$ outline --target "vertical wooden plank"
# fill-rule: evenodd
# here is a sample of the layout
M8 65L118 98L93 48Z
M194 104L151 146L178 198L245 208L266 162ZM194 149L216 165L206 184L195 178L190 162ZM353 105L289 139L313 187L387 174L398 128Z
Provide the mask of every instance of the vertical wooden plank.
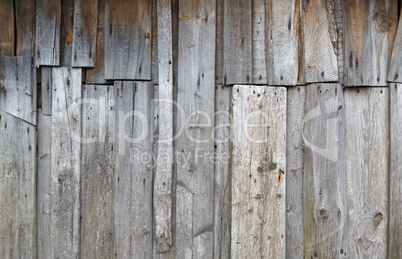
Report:
M223 85L224 75L223 71L224 61L223 62L224 56L224 4L225 0L216 0L216 36L215 59L215 84L218 85Z
M35 7L35 1L15 0L15 12L16 20L15 18L16 26L16 56L34 56L35 32L36 28L35 27L36 12Z
M347 228L348 232L347 247L343 247L337 254L347 254L349 258L387 258L388 221L389 167L389 111L388 88L355 88L345 90L346 137L345 146L346 166L346 181L348 212L348 223Z
M402 40L402 16L400 15L398 28L397 31L396 36L393 47L391 60L390 63L388 74L388 81L391 82L395 82L402 83L402 46L400 43ZM401 8L400 13L402 13L402 5Z
M387 81L388 69L398 20L398 5L397 0L386 0L388 1L372 0L368 1L362 0L345 0L344 3L344 67L345 79L344 84L347 86L387 86Z
M311 84L307 86L305 109L305 115L303 121L304 159L304 239L304 258L328 258L339 257L341 249L345 250L347 243L347 206L345 182L345 170L344 143L345 139L344 100L341 86L337 84Z
M232 87L216 86L215 95L215 127L214 131L215 137L215 152L216 156L214 161L215 167L214 216L214 258L230 258L230 247L231 238L230 234L231 218L231 160L231 142L232 137L231 120L231 97Z
M244 84L252 82L252 57L253 59L252 50L252 0L225 0L224 5L224 68L223 75L224 79L223 84L227 85L236 84Z
M78 102L81 98L81 69L75 69L63 67L52 69L52 107L51 164L51 223L52 243L51 248L53 257L66 257L70 258L79 256L80 228L80 176L81 178L80 163L81 145L79 138L81 135L81 111Z
M152 81L154 84L158 84L159 80L158 79L158 31L158 21L157 10L158 0L152 0L152 23L151 28L152 26L151 39L151 77Z
M402 254L402 196L401 192L402 188L402 164L400 155L402 150L402 136L401 132L402 118L401 114L402 110L402 84L390 84L389 92L390 96L390 147L391 145L390 154L391 158L390 171L390 189L389 230L389 258L394 259L401 258Z
M52 68L48 67L42 67L41 70L41 81L42 79L41 88L41 94L40 98L41 104L41 112L45 115L51 115L52 113Z
M36 108L37 104L36 97L36 70L32 63L32 56L25 56L23 57L0 57L0 109L29 123L36 125Z
M305 59L306 81L307 83L320 82L334 82L338 81L338 75L337 58L335 52L335 45L337 40L334 8L334 4L333 0L320 0L316 1L302 0L302 6L304 11L303 16L305 52L304 55Z
M37 0L36 3L36 52L35 56L36 62L36 66L39 67L40 65L49 66L59 66L60 44L60 33L61 11L61 0L50 1L42 0Z
M97 30L98 14L98 0L76 0L74 3L74 25L72 47L72 66L77 67L95 67L96 49Z
M266 28L266 0L252 0L252 84L267 84L267 70L266 47ZM270 17L268 14L268 21Z
M116 108L118 112L116 115L116 133L118 137L114 149L113 199L113 232L112 253L115 257L130 258L152 258L153 251L152 246L152 184L153 180L152 173L152 134L148 131L151 127L151 101L153 90L152 84L143 82L125 82L115 81Z
M74 22L74 4L75 0L61 0L61 11L62 17L61 15L60 48L60 66L71 67L72 65L72 44L73 40Z
M287 88L286 138L286 170L287 174L286 181L286 208L287 212L286 217L286 258L294 259L303 258L303 254L304 245L303 241L304 237L303 227L303 176L304 172L303 153L303 120L305 115L304 111L306 98L306 86L299 86L297 87L291 87Z
M177 157L176 226L176 253L179 258L213 258L213 228L214 220L213 215L214 183L214 167L209 155L214 152L213 131L214 96L215 68L216 10L216 0L201 1L184 0L179 2L178 69L178 93L177 98L178 102L177 135Z
M0 56L15 56L15 27L14 6L13 1L7 0L1 0L0 3Z
M344 44L343 13L343 0L334 0L335 23L336 35L336 41L334 47L335 52L337 56L338 74L338 83L342 85L343 85L344 77L344 64L345 66L344 57Z
M80 240L81 250L80 254L82 258L108 258L112 257L112 202L113 168L113 160L114 128L110 128L113 123L111 116L115 113L114 108L115 103L114 96L114 89L108 86L84 85L83 96L86 100L82 107L82 135L83 141L82 146L81 175L81 236Z
M122 79L151 80L151 0L128 1L124 0L106 0L105 13L105 50L105 75L106 79Z
M231 251L232 258L245 258L249 257L268 258L285 258L286 198L285 184L286 180L286 88L278 87L235 85L233 89L233 143L232 198L232 234Z
M267 17L266 22L266 43L267 49L266 56L268 81L270 85L296 85L298 78L298 57L299 9L299 2L295 0L280 1L266 0L266 13ZM262 53L258 55L264 55Z
M34 258L36 237L35 228L35 200L36 196L35 191L35 158L36 152L35 145L35 127L5 112L0 111L0 200L1 213L0 230L2 240L0 243L0 256L3 258Z

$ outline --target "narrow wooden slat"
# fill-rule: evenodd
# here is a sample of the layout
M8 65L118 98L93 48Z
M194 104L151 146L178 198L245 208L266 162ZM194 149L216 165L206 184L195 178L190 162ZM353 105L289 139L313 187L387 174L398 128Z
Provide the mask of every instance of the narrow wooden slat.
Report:
M97 32L98 12L98 0L76 0L74 3L74 27L73 31L72 52L72 66L77 67L95 67L96 49Z
M152 84L143 82L125 82L115 81L116 109L118 112L116 116L115 129L117 140L114 149L113 199L113 230L112 255L118 258L151 258L153 253L152 246L152 184L153 180L152 173L152 134L148 131L151 127L151 101L153 90Z
M82 147L81 170L81 223L80 254L82 258L112 258L112 253L112 206L113 166L113 156L114 128L110 127L113 125L114 103L115 105L113 86L85 85L83 92L83 98L88 99L82 106L82 136L83 140Z
M63 257L67 258L78 257L79 254L80 228L80 179L81 175L80 164L81 144L78 139L81 134L81 110L77 102L81 99L81 69L74 69L63 67L52 69L52 112L51 157L51 186L50 190L51 202L51 249L53 257Z
M304 172L303 161L303 120L305 115L304 111L306 98L306 86L299 86L297 87L291 87L287 88L286 139L286 170L287 174L286 181L286 207L287 211L286 218L286 258L292 259L303 258L303 250L304 246L303 241L304 236L303 227L303 176Z
M52 113L52 68L50 67L42 67L41 70L41 81L42 79L41 86L41 94L40 98L41 104L41 112L45 115L51 115Z
M252 84L267 84L267 70L266 47L266 0L252 0ZM268 20L270 17L268 14Z
M35 7L35 1L15 0L15 4L16 38L16 56L34 56L35 32L36 28L35 27L36 12Z
M344 44L343 13L344 12L343 7L343 1L345 0L333 0L334 5L336 33L337 36L335 46L334 45L335 52L337 56L338 72L338 83L342 85L343 85L344 77L344 68L345 64L344 59Z
M232 232L231 252L232 258L244 258L248 257L267 258L285 258L286 198L286 141L286 88L278 87L235 85L233 89L233 156L232 185Z
M304 159L304 208L304 258L331 258L340 256L340 251L347 246L347 210L347 206L345 182L345 159L344 152L345 130L344 111L345 107L341 85L336 84L311 84L307 86L305 109L305 115L303 121Z
M0 109L8 113L34 125L36 124L36 107L37 103L36 98L36 71L32 63L32 56L25 56L23 57L0 57Z
M61 11L61 0L50 1L42 0L36 0L36 49L35 53L36 65L38 68L40 65L51 66L59 66L60 46L60 33Z
M1 235L0 250L0 256L3 258L33 258L35 251L35 200L36 196L35 189L35 170L36 160L35 127L0 110L0 202L1 212L0 231Z
M302 0L303 16L305 52L304 54L305 58L306 81L307 83L320 82L334 82L338 81L338 77L337 58L335 52L336 36L336 27L334 9L334 2L331 0L318 0L316 1Z
M390 171L390 193L389 226L390 224L389 232L389 249L388 256L392 259L402 258L402 196L401 192L402 186L402 164L400 155L402 150L402 134L401 132L402 118L401 114L402 110L402 84L390 84L389 92L390 96L390 154L391 158Z
M151 0L128 1L124 0L106 0L105 13L105 75L106 79L124 79L151 80L151 75Z
M402 16L400 16L399 21L399 23L393 47L391 60L390 63L388 74L388 81L391 82L395 82L402 83L402 44L400 44L402 41ZM402 13L402 6L401 9L400 13Z
M252 0L225 0L224 5L224 61L223 78L224 76L223 84L227 85L234 84L244 84L252 82L252 22Z
M346 136L345 146L346 166L346 179L348 219L347 228L348 232L347 247L341 247L337 254L346 255L350 258L387 258L388 221L389 163L389 111L388 88L350 88L345 91Z
M74 4L75 0L61 0L61 11L62 17L61 15L60 42L60 66L71 67L72 65L72 45L73 41L74 21Z
M177 99L179 107L177 114L177 156L176 160L177 168L176 206L175 247L177 258L213 258L213 228L214 220L213 215L214 183L214 166L209 156L214 150L214 143L212 138L214 121L213 119L214 107L215 58L216 20L215 14L216 10L216 0L199 1L185 0L179 2L178 68L178 92ZM204 159L198 156L208 156Z
M230 172L231 142L232 132L230 115L232 107L231 106L231 97L232 87L220 86L216 86L215 95L215 133L215 150L216 154L215 163L215 186L214 209L214 258L230 258L230 251L231 233L230 229L231 221L231 170Z
M225 0L216 0L216 36L215 59L215 84L218 85L223 85L224 81L224 75L223 71L224 61L224 4Z
M151 28L152 26L151 39L151 77L152 81L155 85L159 83L158 76L158 28L158 19L157 12L158 0L152 0L152 21Z
M398 0L392 0L383 1L379 0L372 0L368 1L364 0L344 0L344 15L344 71L345 75L344 86L387 86L388 66L389 64L398 21Z
M15 27L14 6L13 1L7 0L1 0L0 3L0 56L15 56Z
M265 39L267 48L266 57L268 73L268 81L270 85L296 85L298 78L298 53L299 13L299 2L295 0L279 1L268 0L266 3L266 35ZM262 55L265 53L260 53L257 55Z

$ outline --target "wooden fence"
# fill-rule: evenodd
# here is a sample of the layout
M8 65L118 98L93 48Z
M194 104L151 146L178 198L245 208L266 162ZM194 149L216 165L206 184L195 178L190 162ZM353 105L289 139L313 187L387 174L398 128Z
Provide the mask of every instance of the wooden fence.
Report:
M0 0L0 258L396 258L402 258L402 59L402 30L401 1L394 0L111 0Z

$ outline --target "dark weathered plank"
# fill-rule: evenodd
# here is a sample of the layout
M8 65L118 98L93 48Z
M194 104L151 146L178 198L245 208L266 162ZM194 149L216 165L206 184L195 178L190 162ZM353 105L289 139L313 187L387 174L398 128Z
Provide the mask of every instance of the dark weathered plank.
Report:
M402 159L401 155L402 149L402 131L401 127L402 123L402 84L390 84L389 92L390 96L390 154L391 158L390 169L390 191L389 226L390 224L389 232L389 249L388 256L392 259L402 258L402 192L401 194L402 186Z
M296 85L298 78L298 62L299 12L299 2L295 0L279 1L267 0L266 5L266 35L265 40L267 49L266 54L268 84L272 85ZM257 55L264 55L264 53L260 53Z
M40 65L51 66L59 66L60 46L60 33L61 11L61 0L50 1L44 0L36 0L36 49L35 53L36 65L38 68Z
M268 19L266 17L266 0L252 0L252 84L267 84L267 71L266 40L266 20L269 20L271 16L268 16ZM267 3L268 5L271 3Z
M398 0L392 0L382 1L380 0L344 0L343 10L344 18L344 71L345 75L344 82L344 86L387 86L388 67L390 59L398 21Z
M152 173L152 134L150 134L152 113L151 106L151 100L153 92L153 88L151 83L137 82L125 82L115 81L116 110L118 111L118 116L116 115L115 131L117 139L114 149L113 200L113 230L112 255L118 258L151 258L153 253L152 244L152 184L153 180Z
M286 218L286 258L293 259L303 258L303 251L304 245L303 240L304 236L303 227L303 176L304 172L303 163L303 121L305 113L304 112L306 97L306 86L299 86L297 87L291 87L287 88L286 139L286 170L287 174L286 181L286 207L287 211Z
M35 5L35 1L19 0L15 0L15 8L16 36L16 56L34 56L35 32L35 24L36 14Z
M215 84L218 85L223 85L224 77L223 69L224 63L223 58L224 58L223 54L224 40L224 1L226 0L216 0L216 36L215 59Z
M347 225L348 235L346 247L341 247L337 254L346 254L350 258L387 258L388 221L389 169L389 109L388 88L351 88L345 90L346 137L345 142L347 209L348 220Z
M62 17L61 15L60 42L60 66L71 67L72 65L72 45L73 39L74 17L74 4L75 0L61 0L61 11Z
M344 143L345 139L344 104L342 89L339 84L311 84L307 86L305 109L305 115L303 121L304 161L304 209L304 258L339 258L341 249L347 248L347 210L347 206L345 182L345 170Z
M302 0L303 15L304 37L305 50L304 55L305 59L306 81L307 83L320 82L334 82L338 81L338 75L337 58L335 52L336 36L337 38L336 29L334 7L334 2L331 0L318 0L316 1Z
M113 155L114 133L115 129L111 127L113 124L114 106L115 104L113 86L106 86L84 85L83 97L88 99L82 106L82 147L81 170L81 221L80 256L83 258L112 258L112 215Z
M7 0L1 0L0 3L0 56L15 56L15 27L14 6L13 1Z
M402 43L401 45L402 39L402 15L400 15L398 28L397 31L396 36L393 47L391 60L390 63L388 74L388 81L391 82L395 82L402 83ZM401 5L401 9L400 13L402 13L402 7Z
M35 136L35 127L0 110L0 205L1 209L0 216L0 231L1 235L0 250L0 256L3 258L33 258L35 255L35 200L36 196L35 189L35 164L36 159Z
M106 79L124 79L151 80L151 25L152 21L151 16L151 0L125 1L127 0L106 0L105 13L105 75Z
M81 98L81 69L63 68L52 68L52 118L51 151L51 186L50 190L51 202L51 245L52 257L59 258L75 258L79 256L80 229L80 182L81 174L80 165L81 145L79 138L81 135L81 110L78 102Z
M215 56L216 22L216 0L200 1L184 0L179 2L178 69L178 93L177 100L179 106L177 116L177 168L176 215L176 253L178 258L213 258L213 228L214 220L213 216L214 184L214 166L209 156L214 150L214 143L211 137L214 123L213 117L214 109Z
M286 88L282 87L251 86L245 85L241 86L235 85L233 89L233 156L232 185L232 232L231 252L232 258L285 258L285 252L286 204L286 92Z
M244 84L252 82L252 34L252 0L225 0L224 5L224 43L223 78L224 76L223 84L227 85L234 84Z
M72 67L95 67L97 31L98 13L98 0L75 0L74 5L74 25L72 43Z
M0 57L0 109L32 124L36 125L36 107L37 103L36 96L36 70L32 63L32 56L25 56L23 57Z

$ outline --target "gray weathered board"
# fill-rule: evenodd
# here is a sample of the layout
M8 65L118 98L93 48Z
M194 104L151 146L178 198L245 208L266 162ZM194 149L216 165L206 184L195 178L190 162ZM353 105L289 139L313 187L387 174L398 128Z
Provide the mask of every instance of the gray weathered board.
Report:
M399 23L396 36L393 47L392 55L388 72L388 81L391 82L395 82L402 83L402 43L401 45L402 39L402 17L400 14L399 22ZM401 5L401 9L400 13L402 12L402 7Z
M231 258L246 258L250 256L260 258L285 258L286 202L286 89L282 87L251 86L245 85L234 85L233 90L233 118L232 197L231 248Z
M266 0L252 0L252 84L267 84L267 61L266 52L267 48L266 43L266 22L267 18L266 11ZM271 3L267 3L268 6ZM268 15L268 20L270 18Z
M16 45L15 56L27 56L31 57L34 55L35 33L36 28L35 26L36 12L35 5L35 1L15 0L15 19L16 25L15 23L16 35Z
M61 0L61 7L62 13L60 25L60 48L59 55L60 59L59 66L66 67L72 67L72 45L73 39L74 17L74 0Z

